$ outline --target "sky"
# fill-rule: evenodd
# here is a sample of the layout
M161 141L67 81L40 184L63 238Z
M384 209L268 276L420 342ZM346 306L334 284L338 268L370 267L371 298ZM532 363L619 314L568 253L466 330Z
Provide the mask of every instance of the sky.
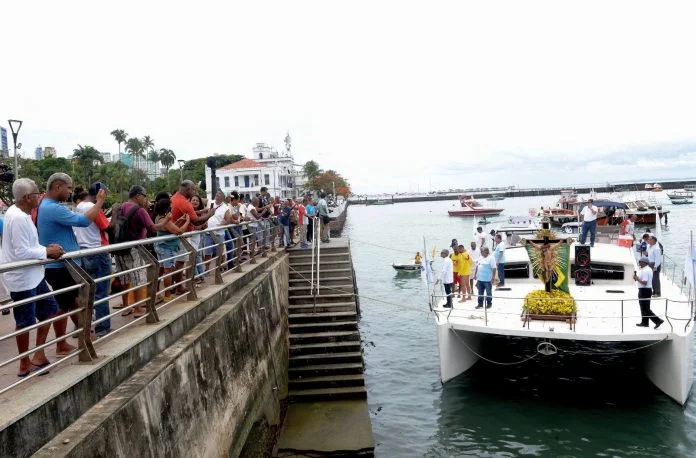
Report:
M19 139L27 156L38 146L54 146L65 157L79 144L114 153L118 148L109 133L118 127L135 136L151 135L157 147L171 148L181 160L221 153L250 154L255 143L263 141L281 150L288 131L296 164L315 159L323 169L334 169L348 179L355 193L402 192L486 186L547 186L696 177L696 62L694 58L696 2L595 1L471 2L352 1L234 2L128 1L115 2L11 2L3 5L4 58L0 75L0 126L9 118L24 120Z

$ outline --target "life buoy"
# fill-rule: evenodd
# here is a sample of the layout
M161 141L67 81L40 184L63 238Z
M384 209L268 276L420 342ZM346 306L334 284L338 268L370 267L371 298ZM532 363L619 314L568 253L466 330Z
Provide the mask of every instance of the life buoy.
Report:
M572 227L571 226L567 226L564 228L564 232L570 234L572 234L574 232Z

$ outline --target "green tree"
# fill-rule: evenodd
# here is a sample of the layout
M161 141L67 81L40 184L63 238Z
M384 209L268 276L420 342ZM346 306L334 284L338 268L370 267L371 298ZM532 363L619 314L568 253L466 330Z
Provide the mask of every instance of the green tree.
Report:
M127 134L124 130L120 129L115 129L110 133L114 138L117 142L118 146L118 153L120 158L121 150L121 144L126 142L128 137L127 138Z
M331 170L328 170L316 176L311 180L307 182L306 187L307 188L314 191L323 191L331 194L335 188L336 194L338 194L347 197L352 193L348 181L335 171Z
M303 173L308 180L312 180L322 173L324 171L319 167L318 163L313 160L310 160L305 163L303 167Z
M167 173L168 173L171 166L175 163L176 159L176 155L171 149L161 148L159 151L159 160L166 169Z
M133 170L139 169L138 165L140 160L140 158L144 157L144 153L145 149L141 140L136 137L127 139L125 149L132 155L133 161Z
M91 183L96 168L95 163L99 164L103 162L103 157L97 149L91 146L83 146L78 144L78 148L74 149L72 159L80 168L82 172L80 176L83 186L88 187Z

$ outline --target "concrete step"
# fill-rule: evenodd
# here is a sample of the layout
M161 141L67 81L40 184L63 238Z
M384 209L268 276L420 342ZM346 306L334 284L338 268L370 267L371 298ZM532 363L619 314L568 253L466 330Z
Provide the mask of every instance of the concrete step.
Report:
M301 323L316 323L320 322L343 321L348 320L357 321L357 312L352 311L340 312L328 312L306 313L290 313L288 318L290 324Z
M343 283L339 284L331 285L320 284L318 289L320 294L322 290L324 290L330 293L336 293L353 292L355 286L351 283ZM295 293L299 295L303 295L311 293L312 287L310 284L298 284L298 285L287 287L291 297Z
M303 390L293 390L289 391L289 396L292 402L300 402L321 401L347 399L363 399L367 397L367 389L363 386L357 387L341 387Z
M332 375L305 377L289 380L289 389L292 390L318 389L323 388L342 387L355 386L365 386L364 374L345 374L343 375Z
M329 262L350 262L351 258L349 253L326 253L322 252L319 256L320 264L323 264ZM314 259L316 264L317 256L307 252L303 254L291 254L289 261L291 265L298 263L302 263L311 262L312 259Z
M350 312L357 313L357 307L355 302L331 302L317 303L316 308L315 308L313 303L290 304L288 307L291 314L302 313L310 313L314 312L318 313L341 312Z
M349 253L349 248L344 246L342 247L335 247L326 244L322 244L320 250L323 253ZM306 254L309 249L310 252L312 248L306 249L299 248L299 244L296 248L287 250L291 255L295 253L299 255ZM315 250L317 249L315 246Z
M290 335L293 336L306 333L326 332L333 331L339 331L356 330L358 329L358 325L357 321L332 321L328 322L289 324Z
M309 343L335 342L356 341L360 341L360 333L356 330L352 330L348 331L333 331L310 333L305 333L294 335L290 334L290 341L291 345Z
M345 269L351 267L351 260L337 261L329 261L325 262L322 260L318 267L322 272L326 269ZM311 272L312 263L309 261L302 261L298 262L290 262L290 268L298 270L308 270ZM317 269L316 263L314 266L315 270Z
M351 286L353 280L351 276L331 277L326 277L322 275L317 278L316 271L313 280L316 285L318 281L318 284L322 286L327 285L331 286L334 285L350 284ZM304 278L289 278L289 284L293 286L299 286L312 283L311 275Z
M358 339L353 341L320 343L308 344L299 344L290 346L290 355L293 356L309 354L316 354L336 352L359 352L361 349L361 343Z
M290 366L294 367L321 364L355 363L362 363L362 353L358 351L358 352L325 353L312 354L292 356L289 362Z
M316 299L316 302L322 304L334 302L344 302L353 299L355 295L352 293L322 293L320 288L320 294L315 297L311 295L293 295L289 297L290 304L313 304Z
M316 364L303 366L291 367L289 369L289 375L290 379L296 379L302 377L326 375L357 374L362 374L364 369L363 362L358 363L323 364Z
M320 277L322 278L345 277L352 277L352 272L351 268L326 269L322 265ZM310 278L312 273L311 269L299 268L290 269L289 276L290 279L300 279L303 277ZM314 273L316 277L316 269Z

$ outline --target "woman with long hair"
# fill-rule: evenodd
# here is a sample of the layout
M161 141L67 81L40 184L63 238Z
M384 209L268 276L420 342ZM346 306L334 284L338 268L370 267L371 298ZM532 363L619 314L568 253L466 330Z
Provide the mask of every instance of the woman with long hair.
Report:
M171 287L172 283L172 276L168 274L173 270L176 260L174 258L179 250L179 239L175 239L155 243L154 247L157 257L160 262L160 275L166 277L163 279L165 292L157 298L167 302L172 298L173 291ZM179 235L185 232L186 228L189 223L189 215L184 215L176 222L169 220L162 230L157 231L157 237L171 235ZM158 196L159 198L155 203L153 211L155 224L159 223L170 214L171 204L169 196Z

